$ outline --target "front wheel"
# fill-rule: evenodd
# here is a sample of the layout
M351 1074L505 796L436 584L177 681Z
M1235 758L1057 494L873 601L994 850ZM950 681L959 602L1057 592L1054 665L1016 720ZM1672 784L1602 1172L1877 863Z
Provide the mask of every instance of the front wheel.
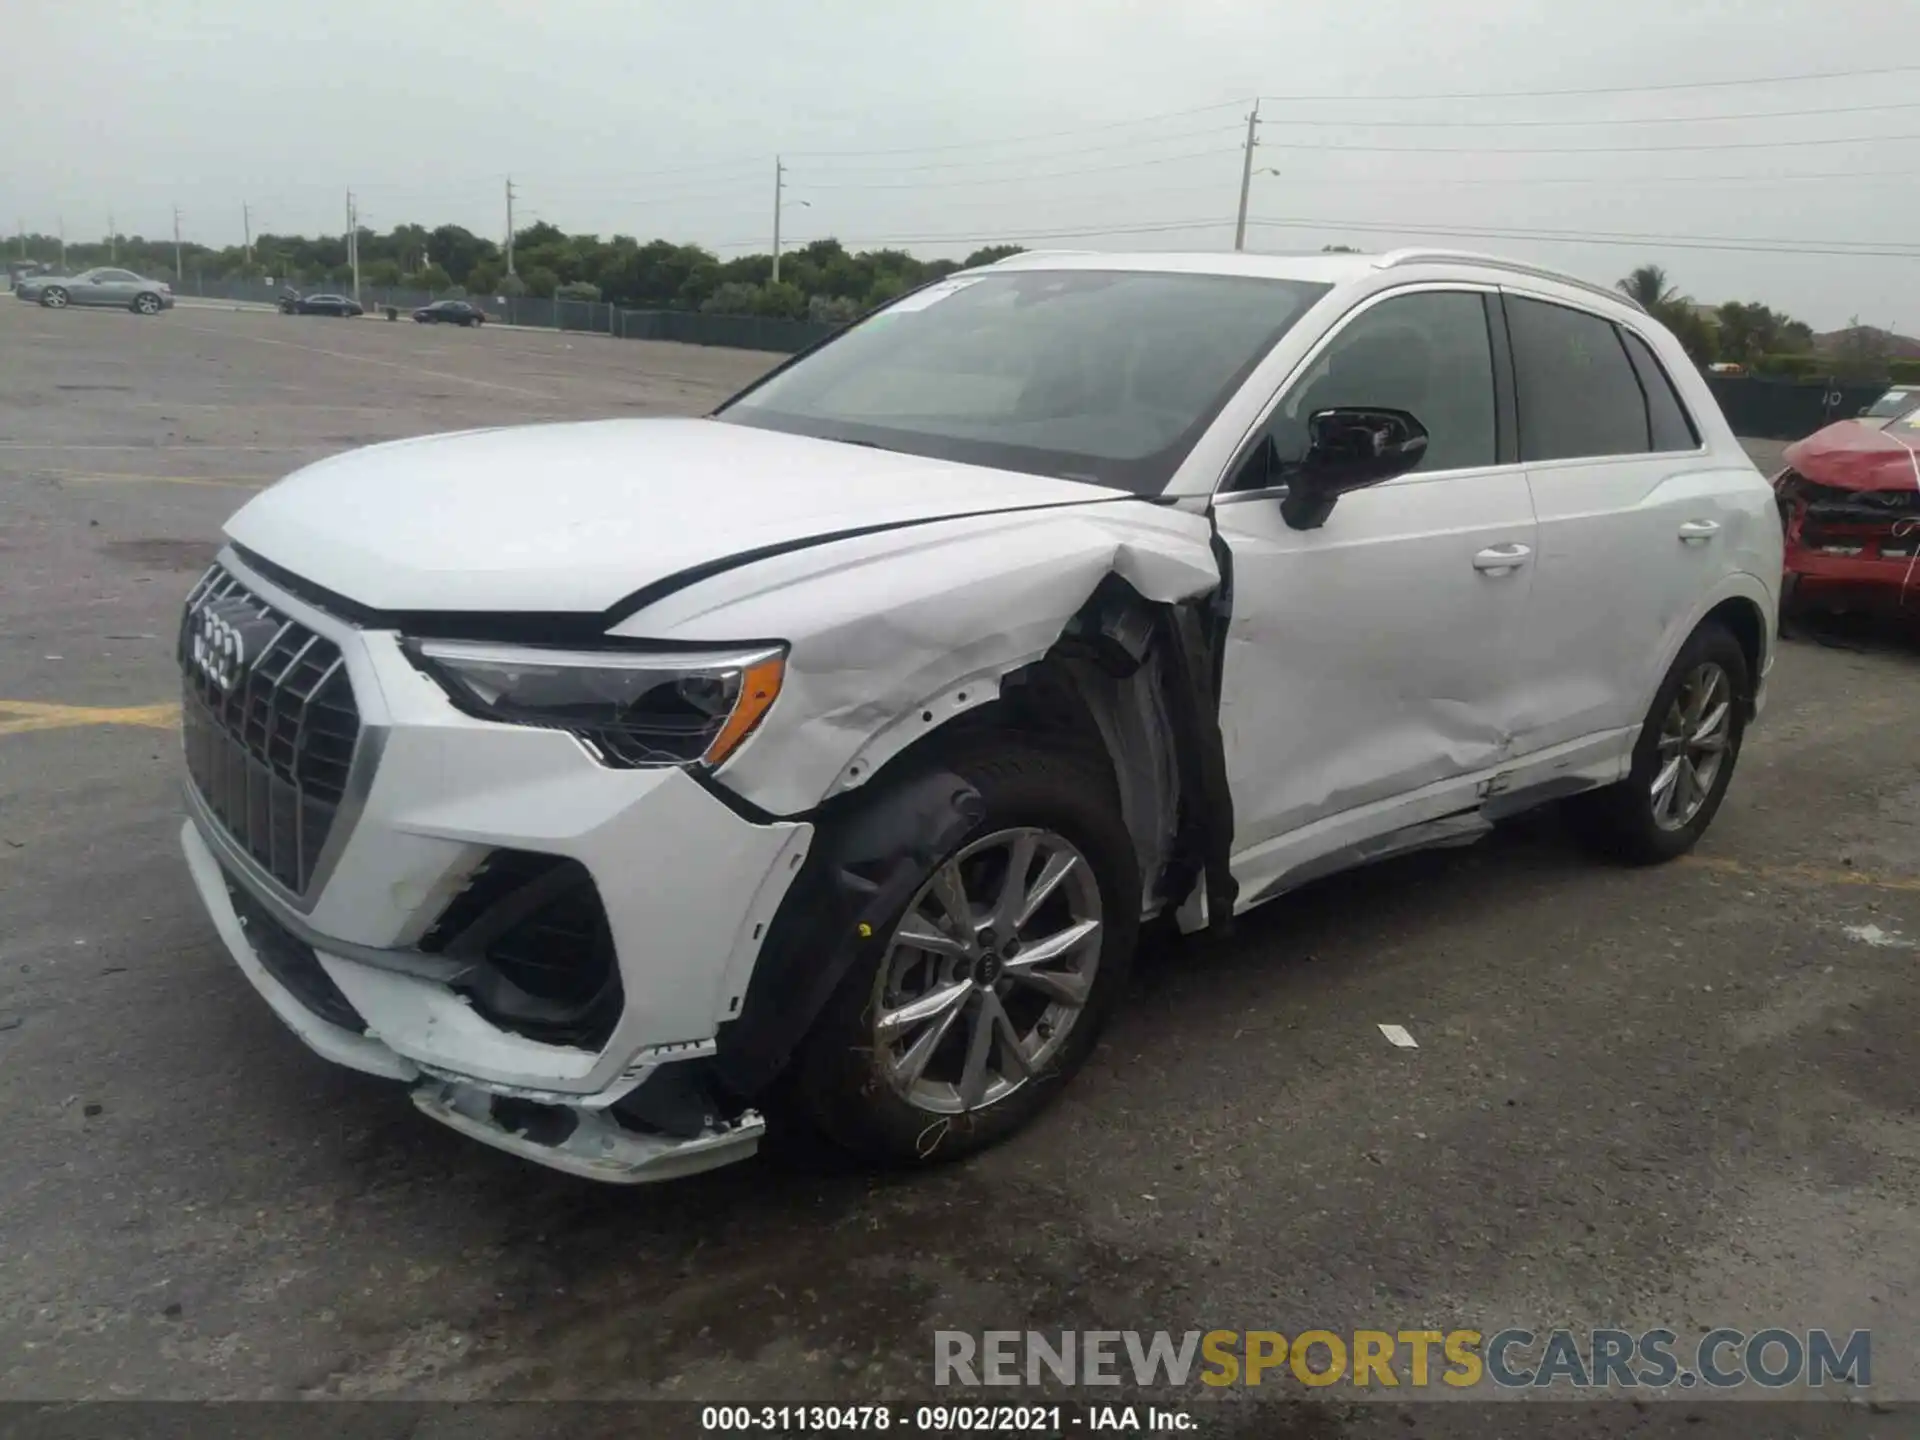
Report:
M875 957L848 974L805 1041L789 1088L806 1120L841 1148L881 1163L911 1164L958 1158L1004 1139L1044 1109L1089 1056L1106 1015L1124 989L1138 930L1141 890L1134 851L1105 765L1011 739L950 758L949 767L976 787L984 803L983 818L910 898Z
M162 308L162 303L159 296L151 293L142 293L135 298L131 307L135 313L148 316L158 314Z
M66 308L70 302L70 295L63 287L53 286L43 291L40 298L40 302L43 307L55 309Z
M1728 789L1739 754L1753 691L1747 655L1730 631L1713 621L1697 629L1681 650L1657 692L1634 749L1631 770L1624 781L1570 801L1569 816L1584 839L1606 855L1634 864L1660 863L1690 851L1710 825Z

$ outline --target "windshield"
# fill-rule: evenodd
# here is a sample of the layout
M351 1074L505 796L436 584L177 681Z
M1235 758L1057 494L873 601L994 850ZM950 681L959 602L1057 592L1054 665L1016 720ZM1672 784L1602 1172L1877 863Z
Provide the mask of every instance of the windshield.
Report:
M1920 402L1920 391L1898 389L1888 391L1870 406L1865 413L1867 418L1886 418L1900 415Z
M1251 369L1328 286L1254 277L1138 272L1065 270L958 276L912 293L728 404L719 414L726 421L945 459L1098 483L1156 495Z

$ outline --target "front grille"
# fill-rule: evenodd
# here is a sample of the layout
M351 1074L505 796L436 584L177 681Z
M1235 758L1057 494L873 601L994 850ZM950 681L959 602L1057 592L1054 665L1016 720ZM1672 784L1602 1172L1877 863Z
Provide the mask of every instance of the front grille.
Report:
M333 642L275 610L217 564L194 586L182 618L178 654L184 677L183 730L187 769L198 793L226 832L276 880L296 895L307 890L342 801L360 730L359 714L342 655Z

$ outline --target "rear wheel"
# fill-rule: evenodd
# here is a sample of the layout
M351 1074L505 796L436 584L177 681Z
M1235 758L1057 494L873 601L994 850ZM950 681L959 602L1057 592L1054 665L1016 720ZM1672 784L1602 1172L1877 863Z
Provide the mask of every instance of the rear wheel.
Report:
M1735 637L1719 623L1707 623L1688 640L1658 690L1635 747L1631 769L1625 781L1570 801L1569 814L1584 839L1603 853L1630 863L1649 864L1672 859L1692 849L1711 823L1726 793L1737 761L1752 691L1747 656Z
M1011 741L951 759L949 768L975 785L984 801L983 819L895 916L886 945L846 977L802 1047L790 1095L813 1126L842 1148L882 1163L927 1163L971 1154L1018 1130L1049 1104L1089 1055L1108 1011L1122 992L1136 940L1141 892L1133 850L1107 770L1078 756Z
M63 287L51 286L43 291L40 298L41 305L46 308L66 308L70 302L70 295Z

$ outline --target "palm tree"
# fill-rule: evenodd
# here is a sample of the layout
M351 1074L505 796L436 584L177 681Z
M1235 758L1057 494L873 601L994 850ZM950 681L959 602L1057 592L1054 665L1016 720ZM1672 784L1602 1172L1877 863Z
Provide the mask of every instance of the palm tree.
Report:
M1636 268L1627 276L1616 282L1616 288L1640 305L1647 313L1656 313L1659 309L1684 300L1675 287L1669 286L1665 270L1657 264L1647 264Z

